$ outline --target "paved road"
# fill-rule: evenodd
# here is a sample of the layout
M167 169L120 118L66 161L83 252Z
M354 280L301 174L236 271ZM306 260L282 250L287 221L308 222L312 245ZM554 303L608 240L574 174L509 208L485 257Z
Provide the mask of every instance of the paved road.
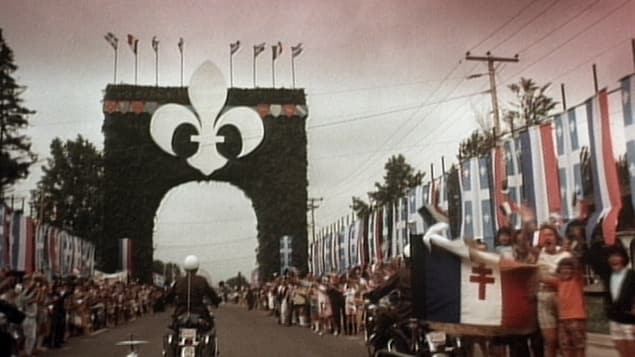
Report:
M307 328L280 326L262 311L247 311L243 308L232 305L226 305L215 311L222 357L268 357L291 356L321 357L332 356L365 357L366 351L363 342L360 338L341 336L319 336L313 333ZM40 356L49 357L104 357L125 356L126 348L113 346L116 342L130 338L130 333L134 334L134 338L151 341L148 345L141 346L140 356L161 356L161 338L169 319L168 312L144 317L130 322L125 325L90 336L70 339L62 349L48 351Z
M222 357L276 357L280 356L301 357L324 357L329 356L366 357L366 352L361 338L341 336L318 336L306 328L281 326L276 324L275 320L260 311L248 311L235 305L225 305L216 311L216 316ZM141 347L140 356L161 356L161 338L169 319L168 312L144 317L130 322L125 325L90 336L71 339L62 349L49 351L41 355L45 357L124 357L127 349L115 346L116 341L127 340L132 333L135 339L147 340L151 342ZM599 342L597 337L589 339L591 343L587 351L587 356L608 357L617 356L608 339L603 337Z

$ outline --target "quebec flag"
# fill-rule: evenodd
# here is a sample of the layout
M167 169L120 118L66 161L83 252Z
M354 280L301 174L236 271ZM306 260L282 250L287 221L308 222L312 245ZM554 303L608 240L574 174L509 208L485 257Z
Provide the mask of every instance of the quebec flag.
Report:
M437 223L431 227L423 239L426 246L423 261L425 268L425 319L433 323L471 325L498 328L494 334L532 332L536 324L535 304L532 292L534 288L531 283L537 270L535 265L523 264L501 259L499 254L474 250L467 246L462 239L449 240L446 235L449 230L447 223Z
M462 164L461 171L461 179L462 215L461 236L465 238L482 238L489 248L493 249L494 245L495 231L495 216L493 208L491 169L491 157L488 153L484 158L473 158Z

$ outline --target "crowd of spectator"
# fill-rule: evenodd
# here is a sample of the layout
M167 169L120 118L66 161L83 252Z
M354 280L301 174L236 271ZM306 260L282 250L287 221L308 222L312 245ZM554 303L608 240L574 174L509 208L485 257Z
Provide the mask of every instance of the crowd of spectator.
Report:
M378 286L395 273L402 263L399 258L392 261L365 267L356 267L343 274L332 274L319 277L310 273L304 276L300 276L292 272L279 276L257 288L250 288L244 287L239 293L238 302L251 310L262 310L266 311L277 320L278 324L289 326L295 325L310 328L315 334L354 335L363 333L365 319L364 298L365 294Z
M21 275L3 270L0 274L0 300L17 308L24 314L24 319L20 325L10 325L12 334L17 342L18 354L24 356L32 356L43 350L51 348L60 348L69 338L93 333L101 329L121 325L140 316L163 309L163 290L154 286L116 279L80 278L76 277L50 280L41 274Z
M618 242L614 245L607 245L602 237L597 236L589 242L586 237L585 225L574 222L561 229L556 225L546 224L540 227L526 227L522 230L502 229L497 233L495 249L503 259L537 266L537 279L531 283L536 295L536 309L537 330L532 334L521 336L501 336L477 342L481 349L486 351L487 355L540 356L584 356L586 352L587 320L589 315L585 297L585 286L603 284L605 288L605 305L610 329L609 333L620 356L631 356L635 354L635 274L630 267L630 259L625 249ZM243 288L236 299L249 309L267 310L282 325L296 325L310 328L320 335L327 333L353 335L364 332L364 295L396 273L403 263L399 258L393 261L365 267L357 267L344 274L332 274L320 277L309 274L301 277L291 273L279 276L257 288ZM467 242L476 249L491 250L481 240Z

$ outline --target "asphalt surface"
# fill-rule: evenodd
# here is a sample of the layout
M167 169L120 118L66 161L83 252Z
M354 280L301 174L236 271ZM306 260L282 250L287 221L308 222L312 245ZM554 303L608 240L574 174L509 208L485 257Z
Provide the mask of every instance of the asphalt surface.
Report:
M317 335L307 328L281 326L264 311L247 311L245 308L230 304L221 306L215 313L221 351L221 356L236 357L249 356L276 357L280 356L301 357L317 357L334 356L363 357L368 356L361 337ZM124 357L128 351L126 347L115 346L115 343L132 338L136 340L146 340L150 343L138 347L139 356L161 356L161 339L169 320L169 313L167 312L142 317L115 328L99 331L91 336L73 337L60 349L50 350L38 355L45 357ZM607 336L596 335L589 338L589 345L586 352L587 356L608 357L618 356Z
M293 356L319 357L332 356L363 357L367 356L365 347L361 337L318 335L307 328L282 326L277 324L276 320L262 311L248 311L244 308L229 304L222 306L215 311L221 356L235 357L260 356L264 357ZM161 356L161 339L169 320L169 312L152 315L148 315L114 328L100 331L91 336L70 338L61 349L49 350L39 355L46 357L124 357L128 351L126 347L115 346L116 342L130 339L131 333L134 340L146 340L150 343L140 346L138 351L140 357L149 356Z

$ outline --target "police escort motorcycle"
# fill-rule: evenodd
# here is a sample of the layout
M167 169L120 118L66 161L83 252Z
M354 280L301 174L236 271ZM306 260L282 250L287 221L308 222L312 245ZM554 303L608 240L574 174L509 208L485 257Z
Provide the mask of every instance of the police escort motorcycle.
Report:
M170 326L168 334L164 338L163 356L170 357L214 357L220 355L219 345L216 333L216 329L213 315L211 312L211 305L218 305L219 301L211 301L207 298L203 298L204 309L193 311L192 302L192 295L193 281L195 273L198 268L198 259L194 256L188 256L185 261L184 266L187 273L186 281L187 285L186 305L186 309L180 313L176 314Z

